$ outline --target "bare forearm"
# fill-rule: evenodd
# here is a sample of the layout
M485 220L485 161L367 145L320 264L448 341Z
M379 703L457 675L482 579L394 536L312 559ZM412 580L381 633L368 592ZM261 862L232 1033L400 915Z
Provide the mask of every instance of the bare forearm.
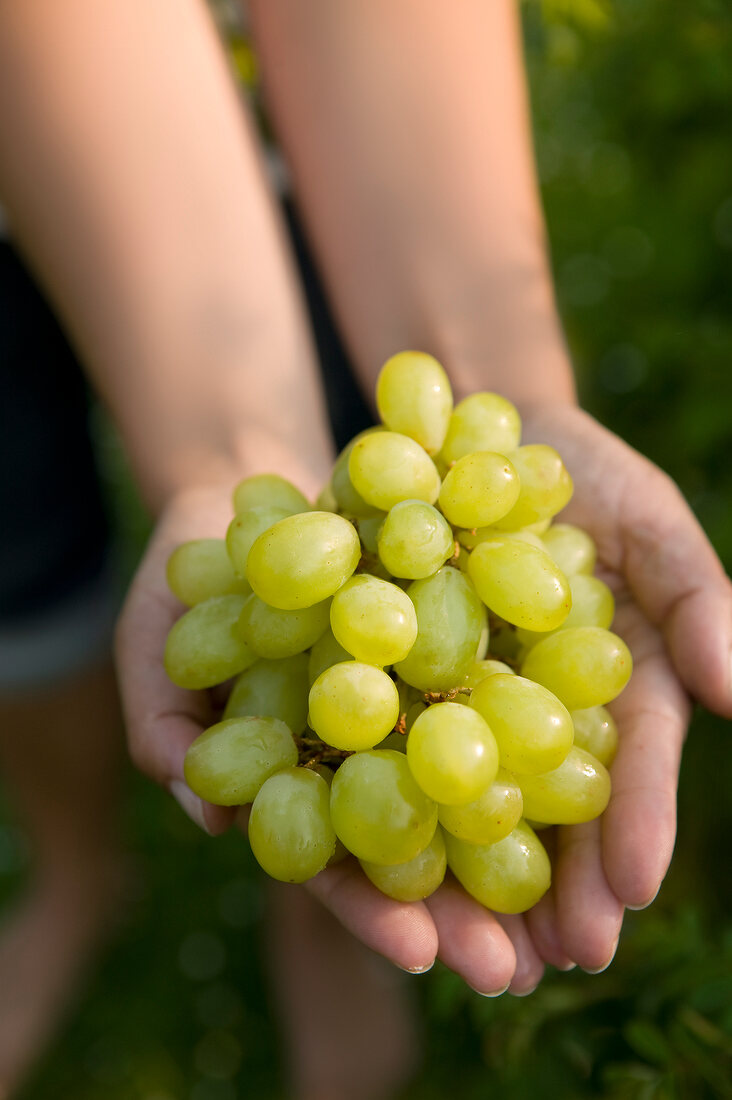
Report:
M327 465L328 448L310 341L277 217L267 191L252 138L202 3L188 0L70 0L58 6L29 0L0 6L0 196L8 208L12 230L52 295L75 343L121 427L146 494L155 508L179 486L271 466L287 473L305 430L312 490Z
M465 0L458 5L441 0L317 0L304 6L295 0L257 0L251 5L269 99L293 169L298 196L304 208L338 314L369 388L380 362L397 349L410 346L432 351L447 363L457 392L493 385L518 400L572 400L574 387L555 306L533 164L517 14L512 0Z

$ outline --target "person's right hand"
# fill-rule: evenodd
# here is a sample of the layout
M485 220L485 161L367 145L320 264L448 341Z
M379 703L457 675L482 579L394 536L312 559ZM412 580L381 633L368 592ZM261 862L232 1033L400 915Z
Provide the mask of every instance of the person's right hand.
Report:
M614 957L625 907L637 909L650 905L659 890L671 859L676 833L676 794L681 753L690 711L690 696L719 715L732 718L732 584L675 483L657 467L577 407L559 404L534 408L523 417L527 441L552 443L562 455L575 483L574 497L559 520L577 524L592 535L598 547L598 571L615 592L617 615L612 627L630 646L635 667L629 685L609 707L618 724L619 748L611 769L612 795L603 817L585 824L556 828L552 889L526 917L535 944L544 961L564 966L569 958L589 971L603 970Z
M173 793L190 818L212 835L228 830L236 816L235 810L206 804L185 785L183 763L187 748L198 735L221 717L213 701L216 694L179 689L168 678L162 662L167 632L186 609L168 589L165 575L168 556L181 542L196 538L223 537L232 515L230 485L180 492L163 512L130 589L118 626L116 655L131 757L138 768ZM353 857L326 869L305 885L357 938L404 970L419 972L430 968L438 956L473 988L484 994L496 994L509 985L512 992L528 992L537 984L544 966L531 942L523 917L499 917L480 906L450 877L427 902L403 904L384 896L368 881Z

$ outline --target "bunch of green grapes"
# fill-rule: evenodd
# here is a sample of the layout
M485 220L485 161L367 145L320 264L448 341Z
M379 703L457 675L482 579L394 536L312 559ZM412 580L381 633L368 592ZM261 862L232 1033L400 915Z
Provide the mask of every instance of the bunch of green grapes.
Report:
M403 902L425 898L441 884L448 867L472 897L497 912L516 913L532 907L550 886L550 860L536 832L549 825L587 822L604 812L611 791L607 767L616 750L617 730L605 705L622 691L631 673L631 653L610 629L615 607L610 589L594 575L595 546L585 531L553 520L571 498L572 480L559 454L548 445L520 445L520 417L514 405L495 393L475 393L455 406L443 368L429 355L406 351L388 360L379 375L376 394L382 425L356 436L337 459L330 482L313 508L294 486L274 474L247 478L234 491L234 516L224 538L189 542L176 549L167 565L170 588L189 607L169 633L164 660L170 679L183 688L206 689L235 677L222 720L193 742L185 760L185 780L200 798L228 807L252 803L248 834L255 857L271 877L290 882L304 881L351 852L380 891Z

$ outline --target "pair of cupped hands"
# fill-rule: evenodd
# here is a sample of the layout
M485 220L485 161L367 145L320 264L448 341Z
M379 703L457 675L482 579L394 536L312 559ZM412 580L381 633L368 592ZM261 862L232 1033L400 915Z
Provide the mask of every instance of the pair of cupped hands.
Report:
M420 903L402 904L383 895L367 880L353 857L326 869L304 886L361 941L403 969L417 973L429 969L437 957L482 995L527 994L539 983L546 963L563 970L578 965L591 973L604 969L614 957L625 908L640 909L653 901L668 867L675 839L677 778L692 698L719 714L732 718L732 584L675 484L665 474L578 408L560 405L522 410L525 442L548 442L560 452L575 482L574 497L560 518L586 528L598 546L598 573L614 590L617 611L613 629L625 639L635 659L631 683L610 707L619 728L619 750L611 769L613 794L603 817L586 824L556 828L542 833L553 862L551 890L527 914L506 916L483 909L449 876L435 894ZM183 783L183 761L188 745L218 717L206 693L181 690L168 680L162 662L166 633L184 609L166 586L165 567L169 554L182 540L223 535L232 514L231 484L182 491L168 502L130 589L118 628L117 657L131 755L138 768L172 792L192 819L213 835L233 825L236 811L203 803Z

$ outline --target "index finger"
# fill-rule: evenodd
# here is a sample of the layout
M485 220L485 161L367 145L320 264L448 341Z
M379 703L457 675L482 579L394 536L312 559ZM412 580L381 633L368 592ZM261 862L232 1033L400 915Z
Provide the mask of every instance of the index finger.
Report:
M636 608L629 605L619 608L620 629L632 648L635 666L630 682L611 707L620 732L618 752L611 769L613 788L609 805L603 817L603 857L608 880L618 898L629 907L640 908L650 903L658 890L671 858L676 833L676 793L682 746L690 711L689 703L665 652L661 638Z

